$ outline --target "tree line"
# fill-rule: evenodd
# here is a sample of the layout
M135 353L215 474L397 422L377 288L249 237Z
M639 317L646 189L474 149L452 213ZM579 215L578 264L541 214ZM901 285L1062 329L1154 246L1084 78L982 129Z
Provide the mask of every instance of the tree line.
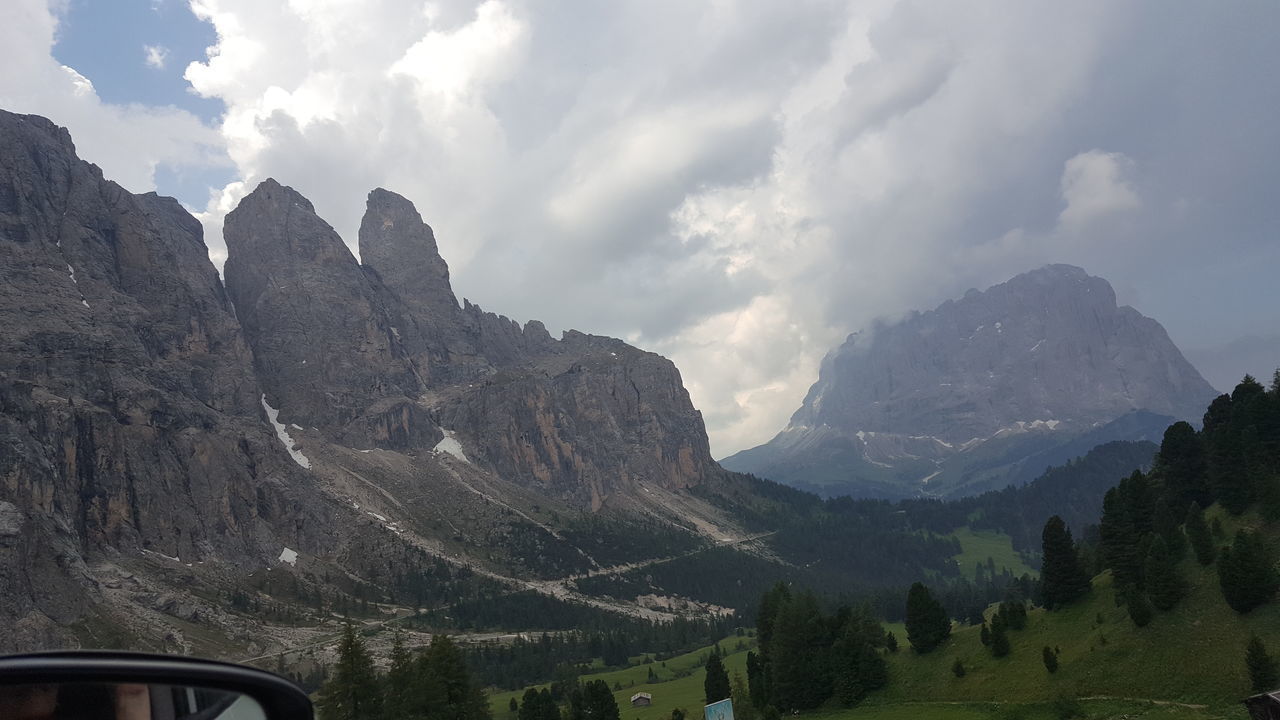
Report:
M335 666L318 693L316 707L321 720L492 720L486 695L470 673L461 650L446 635L436 635L428 647L416 652L405 647L402 636L397 632L390 657L390 665L386 673L379 673L362 638L349 621L344 626Z
M779 583L762 596L756 619L759 652L749 652L747 660L747 693L750 706L767 717L783 712L816 708L833 698L844 706L856 705L870 692L884 686L888 680L888 669L883 653L897 648L896 639L886 632L868 606L841 606L831 613L825 612L816 596L808 590L793 593L787 585Z

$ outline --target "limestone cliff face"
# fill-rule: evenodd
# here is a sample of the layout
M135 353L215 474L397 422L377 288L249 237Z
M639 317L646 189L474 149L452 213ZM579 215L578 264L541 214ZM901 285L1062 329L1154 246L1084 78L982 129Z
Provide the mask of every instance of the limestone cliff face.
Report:
M804 477L834 479L844 475L855 489L861 478L912 492L938 489L940 480L957 480L955 456L992 451L991 439L1008 446L1014 436L1035 437L1036 452L1049 442L1086 432L1138 411L1195 421L1215 392L1182 355L1159 324L1130 307L1117 305L1114 291L1106 281L1073 266L1052 265L1019 276L982 292L973 289L963 297L867 334L855 334L825 358L818 379L784 431L766 445L725 460L726 467L804 483ZM983 457L988 466L1011 459Z
M423 395L442 425L462 438L480 458L504 476L560 496L577 498L599 509L612 494L634 492L638 481L668 488L683 488L696 484L714 467L700 415L693 407L674 364L616 340L569 331L562 340L554 340L538 320L524 326L465 301L460 308L433 233L407 199L380 188L369 195L359 239L362 262L372 284L380 286L391 314L400 319L399 337L425 373L430 391Z
M96 167L77 159L66 131L41 118L0 112L0 527L0 616L18 630L0 639L0 649L57 643L101 590L85 569L87 558L144 551L194 562L216 557L238 557L249 567L279 552L282 542L314 551L332 542L322 532L324 508L302 509L291 492L297 470L263 422L251 356L202 241L200 225L173 200L130 193L104 179Z
M441 421L466 439L506 477L520 477L552 494L581 497L597 509L613 495L639 492L641 482L674 490L697 485L713 467L700 414L693 409L677 370L669 361L612 339L569 332L533 365L520 370L502 369L440 408Z
M671 362L618 341L571 332L555 341L539 321L521 325L466 301L459 306L432 231L407 199L381 188L370 193L359 237L362 267L301 195L267 180L227 218L227 282L268 397L279 399L282 418L321 430L341 441L404 449L431 450L447 430L456 434L470 455L509 480L599 509L615 494L634 492L639 481L669 489L695 485L713 466L702 424Z
M266 389L269 402L280 409L282 421L324 429L331 437L357 443L379 442L400 447L433 440L430 429L406 400L418 393L423 383L378 292L336 232L315 214L310 202L292 189L268 179L250 194L226 217L224 233L229 251L224 270L228 292L253 353L257 373Z
M570 332L558 341L536 320L522 325L455 298L431 231L408 201L387 191L373 191L360 239L364 266L300 194L271 180L258 187L226 219L226 289L208 259L201 226L172 199L129 193L77 158L69 134L46 119L0 112L0 628L0 652L83 645L221 654L237 646L248 656L297 639L297 630L230 607L232 595L304 615L319 625L331 620L329 601L375 598L401 604L444 582L460 596L590 569L597 562L548 523L584 510L645 505L646 518L665 517L675 528L718 511L680 491L716 473L701 420L670 361L613 340Z

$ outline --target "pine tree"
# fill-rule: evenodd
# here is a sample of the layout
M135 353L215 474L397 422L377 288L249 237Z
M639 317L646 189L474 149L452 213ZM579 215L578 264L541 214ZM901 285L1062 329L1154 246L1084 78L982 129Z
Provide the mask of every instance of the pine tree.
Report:
M1046 669L1051 674L1056 672L1059 666L1057 655L1052 648L1045 646L1042 651L1042 659Z
M362 639L349 620L344 625L333 675L320 690L317 705L321 720L381 720L381 688L374 665Z
M1130 517L1131 513L1125 505L1119 487L1109 489L1104 496L1102 517L1099 528L1102 549L1107 567L1112 571L1116 585L1122 588L1137 585L1140 578L1139 564L1141 559L1137 554L1140 539Z
M1231 547L1223 547L1218 560L1218 574L1223 595L1228 605L1242 615L1271 600L1280 586L1280 580L1273 566L1273 561L1262 539L1258 534L1245 530L1239 530Z
M955 677L962 678L966 675L966 670L962 661L957 657L952 666L952 671Z
M980 640L983 646L989 647L991 644L991 634L990 629L986 622L984 621L981 627L980 634Z
M768 704L768 692L766 687L762 664L759 656L753 652L748 652L747 659L747 675L748 685L751 701L755 708L762 709Z
M787 709L810 709L816 707L829 698L833 687L827 653L821 649L830 644L829 630L815 597L809 592L801 592L783 603L779 609L773 631L773 641L769 649L772 677L771 701Z
M542 716L541 710L540 693L538 689L531 687L524 692L522 697L517 715L518 720L541 720Z
M1253 635L1247 647L1245 660L1251 683L1252 690L1257 693L1275 691L1279 677L1276 664L1267 651L1262 641L1258 636Z
M1125 599L1128 614L1137 628L1145 627L1152 620L1154 612L1151 604L1145 593L1135 588L1131 588L1126 594Z
M731 696L735 720L756 720L757 712L751 700L750 693L746 681L741 673L735 671L731 683Z
M730 697L731 689L728 676L717 650L713 650L706 661L705 670L704 686L705 704L710 704Z
M430 646L417 662L418 682L424 687L429 687L433 684L438 688L436 698L429 702L435 711L426 713L443 720L490 720L490 707L482 688L472 681L462 652L448 636L440 634L434 636Z
M906 605L905 622L909 644L919 653L927 653L940 645L950 635L951 625L950 618L945 609L934 597L927 587L918 582L913 584L909 590Z
M620 720L620 712L612 692L606 682L602 680L590 680L582 687L582 696L583 720Z
M1173 499L1164 496L1157 504L1157 508L1153 521L1155 531L1164 541L1169 555L1176 562L1180 561L1185 557L1188 543L1181 527L1184 517L1175 514L1173 510Z
M885 645L888 651L895 654L898 651L899 647L898 641L895 634L891 631L887 631L885 639Z
M561 720L561 715L560 710L548 688L544 688L538 692L537 715L535 720Z
M993 619L991 623L991 643L990 647L993 656L998 658L1006 656L1012 651L1005 624L1001 618L997 615Z
M1153 540L1147 556L1144 572L1146 589L1152 605L1160 610L1167 611L1173 608L1186 593L1186 584L1178 568L1175 560L1171 555L1162 536L1156 535Z
M837 636L831 648L831 663L834 681L834 693L843 706L849 707L857 704L872 690L882 687L887 681L887 663L877 649L885 637L885 631L867 606L850 611L842 611L836 615L840 625Z
M1203 443L1199 435L1191 425L1183 420L1169 426L1165 431L1156 463L1164 480L1171 507L1180 507L1192 502L1206 507L1211 501L1208 485L1208 471Z
M1198 504L1193 502L1188 509L1185 522L1186 535L1198 562L1203 565L1213 564L1216 554L1216 548L1208 526L1206 525L1203 512Z
M1087 593L1090 588L1090 579L1082 566L1070 531L1059 516L1054 515L1047 521L1042 534L1043 562L1041 577L1043 599L1045 607L1051 610L1069 603Z
M385 680L385 691L383 699L383 717L387 720L410 720L415 717L412 710L415 674L413 656L405 647L402 632L397 628L393 637L393 644L390 655L390 665ZM513 715L518 708L512 707ZM512 704L516 702L513 697Z

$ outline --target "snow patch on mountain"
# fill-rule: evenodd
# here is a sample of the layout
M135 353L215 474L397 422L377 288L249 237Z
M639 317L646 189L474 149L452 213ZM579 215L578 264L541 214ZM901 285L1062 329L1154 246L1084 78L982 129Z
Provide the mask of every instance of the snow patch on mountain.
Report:
M438 453L442 452L450 455L461 461L469 463L471 462L466 456L461 444L456 438L452 431L441 427L445 437L435 445L433 450Z
M269 405L264 393L261 397L261 403L268 417L269 421L275 430L278 438L295 462L304 469L310 469L311 464L308 458L296 447L296 443L289 434L284 424L278 421L279 411Z

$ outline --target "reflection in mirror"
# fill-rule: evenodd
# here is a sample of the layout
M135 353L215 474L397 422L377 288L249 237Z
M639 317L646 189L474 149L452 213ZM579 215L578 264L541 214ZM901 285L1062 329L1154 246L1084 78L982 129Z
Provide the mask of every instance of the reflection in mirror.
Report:
M251 697L239 693L208 688L134 683L59 683L52 684L0 685L0 719L7 720L267 720L261 705Z

